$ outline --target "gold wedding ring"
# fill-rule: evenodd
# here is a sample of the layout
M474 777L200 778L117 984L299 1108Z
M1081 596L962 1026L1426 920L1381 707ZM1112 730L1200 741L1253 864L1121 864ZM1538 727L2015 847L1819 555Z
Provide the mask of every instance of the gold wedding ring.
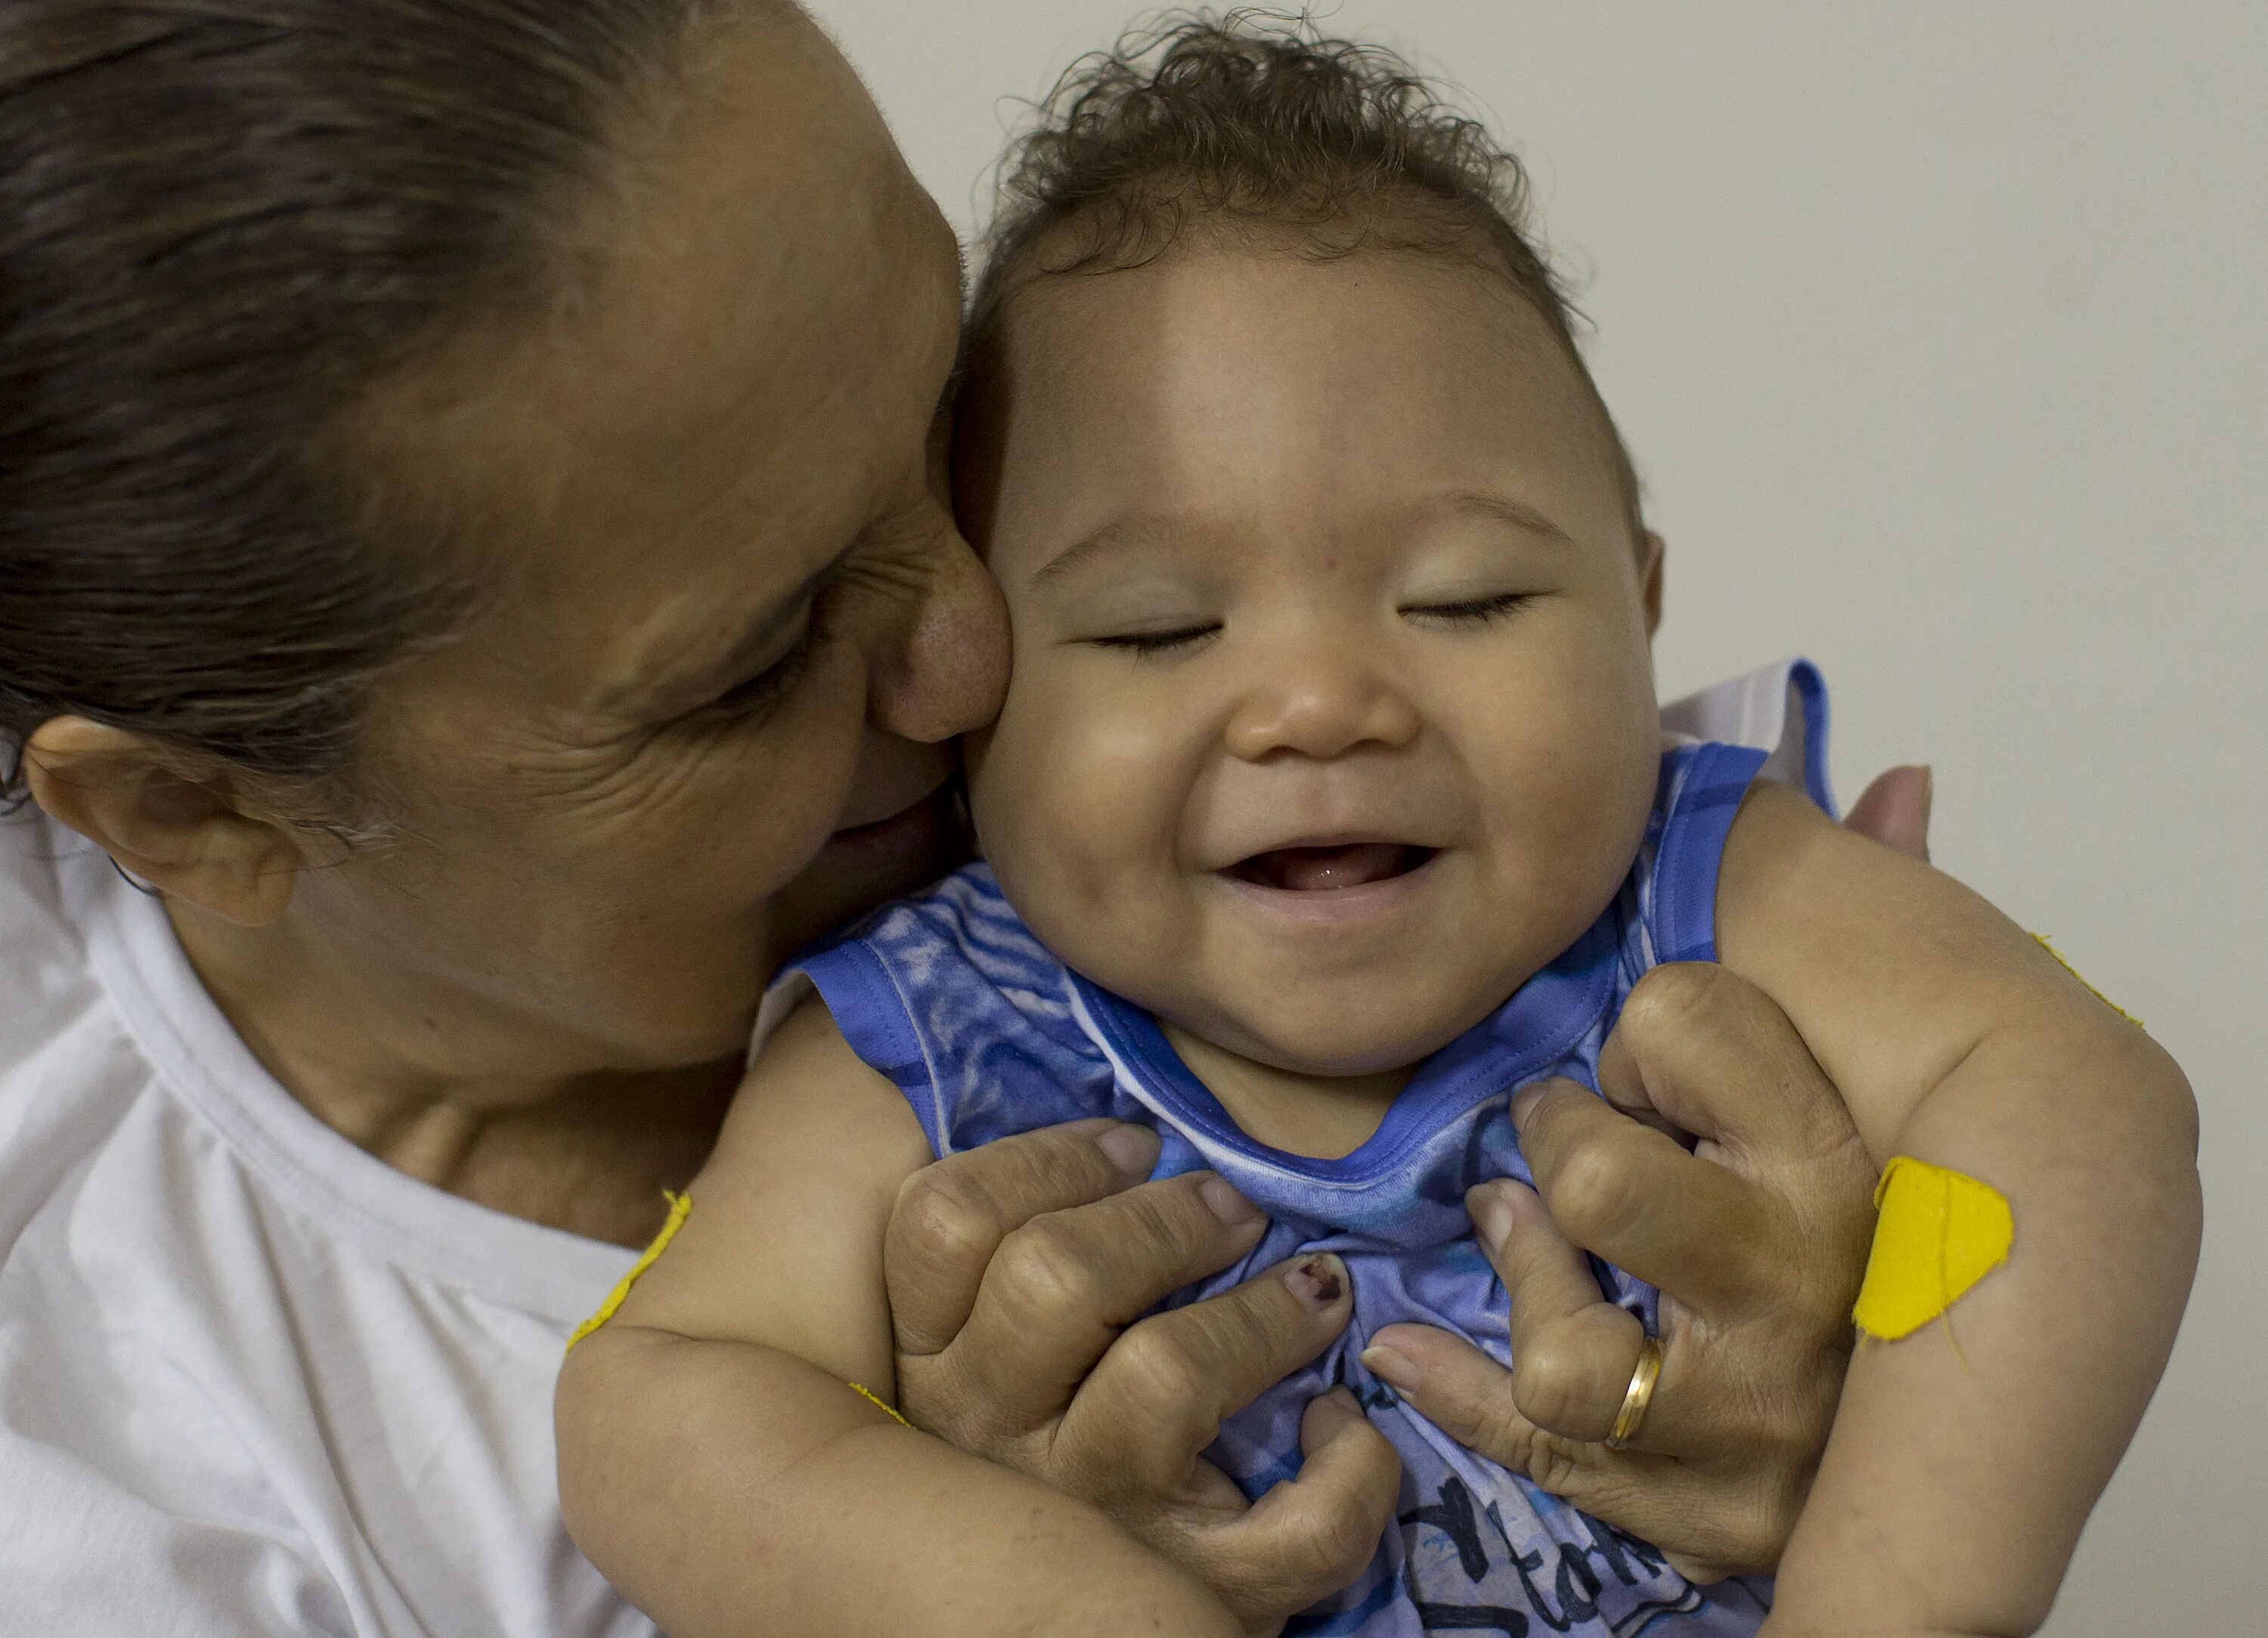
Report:
M1605 1443L1609 1449L1624 1450L1637 1435L1647 1414L1661 1368L1663 1351L1659 1339L1648 1334L1644 1339L1620 1409Z

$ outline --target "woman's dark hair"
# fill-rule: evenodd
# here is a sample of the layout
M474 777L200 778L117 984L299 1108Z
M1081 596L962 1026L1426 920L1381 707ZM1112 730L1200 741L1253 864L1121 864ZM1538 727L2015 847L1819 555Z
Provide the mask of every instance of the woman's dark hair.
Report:
M1532 231L1526 176L1517 158L1397 55L1378 46L1322 37L1304 15L1243 9L1175 13L1074 64L1039 107L1036 119L1005 158L970 325L969 356L980 373L1011 295L1032 276L1136 268L1168 253L1190 228L1284 240L1294 253L1325 261L1373 248L1465 256L1502 275L1550 327L1597 400L1575 341L1580 316ZM1602 400L1598 404L1634 539L1643 533L1638 480Z
M284 785L313 783L350 768L367 687L392 661L446 630L453 600L428 553L385 536L346 461L317 452L366 387L468 314L541 296L552 274L545 251L574 190L600 174L609 120L668 66L706 0L5 0L0 6L0 795L20 798L22 742L46 718L69 712L139 732Z

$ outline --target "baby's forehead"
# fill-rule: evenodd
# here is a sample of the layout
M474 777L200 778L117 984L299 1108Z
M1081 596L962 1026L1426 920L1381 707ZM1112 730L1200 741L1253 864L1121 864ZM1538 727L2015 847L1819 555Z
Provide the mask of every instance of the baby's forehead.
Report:
M1460 435L1480 415L1556 422L1585 441L1610 444L1615 434L1577 355L1515 288L1472 259L1372 249L1324 257L1238 242L1183 244L1139 268L1035 273L1018 282L973 337L956 408L962 419L1002 435L1048 424L1122 430L1130 418L1273 389L1306 393L1297 409L1322 429L1390 393L1406 418L1447 420L1436 434Z
M1568 469L1620 491L1615 434L1573 352L1515 289L1472 260L1371 249L1324 258L1239 240L1183 245L1139 268L1036 274L1021 280L992 319L990 349L968 372L962 408L971 430L961 452L982 454L993 471L957 474L963 487L1051 485L1069 474L1138 481L1206 461L1272 465L1322 488L1344 488L1359 469L1385 462L1413 469L1466 464L1467 476L1444 475L1437 490L1489 489L1480 478L1494 457L1528 468Z
M1124 305L1156 301L1156 288L1193 270L1247 275L1256 284L1267 284L1270 274L1362 276L1385 268L1422 269L1435 276L1431 299L1441 305L1440 320L1465 319L1442 296L1460 290L1476 309L1493 309L1514 319L1513 334L1525 345L1544 347L1560 335L1557 316L1539 306L1490 244L1474 235L1407 234L1392 230L1386 217L1374 213L1303 222L1206 217L1182 224L1172 237L1145 243L1139 256L1108 260L1079 255L1076 223L1065 224L1027 250L1012 268L988 275L988 299L972 319L971 349L985 346L991 330L1028 329L1035 315L1049 315L1058 321L1103 319Z

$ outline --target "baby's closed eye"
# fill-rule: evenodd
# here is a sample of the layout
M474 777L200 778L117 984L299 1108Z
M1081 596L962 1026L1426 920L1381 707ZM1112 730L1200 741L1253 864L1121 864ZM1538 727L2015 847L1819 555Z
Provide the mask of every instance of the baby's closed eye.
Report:
M1404 603L1398 611L1407 618L1466 625L1484 624L1508 617L1534 601L1536 594L1527 592L1500 592L1490 594Z

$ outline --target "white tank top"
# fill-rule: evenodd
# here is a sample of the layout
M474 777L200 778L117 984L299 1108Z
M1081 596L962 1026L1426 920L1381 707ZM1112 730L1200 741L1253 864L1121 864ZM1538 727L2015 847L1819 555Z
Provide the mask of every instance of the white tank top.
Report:
M30 812L0 819L0 1630L44 1638L244 1638L319 1634L373 1638L651 1638L655 1629L617 1598L570 1542L557 1517L550 1393L566 1335L631 1265L632 1252L503 1216L415 1181L364 1153L305 1111L254 1060L197 982L158 902L131 889L91 845Z

